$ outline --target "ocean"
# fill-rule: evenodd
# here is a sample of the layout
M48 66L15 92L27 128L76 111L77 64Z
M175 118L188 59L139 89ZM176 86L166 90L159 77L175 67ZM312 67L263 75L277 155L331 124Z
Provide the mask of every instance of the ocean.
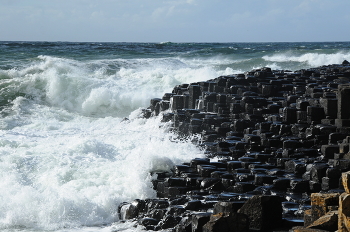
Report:
M350 61L350 42L266 43L86 43L61 42L0 42L0 231L12 232L47 231L142 231L140 227L133 227L133 222L119 223L117 208L120 202L157 197L151 182L155 176L150 174L159 171L168 171L174 166L205 154L189 140L179 140L171 131L169 123L162 123L160 117L140 118L142 108L148 108L151 98L160 98L179 84L208 80L220 76L240 73L263 67L295 71L301 69L340 63L344 60Z

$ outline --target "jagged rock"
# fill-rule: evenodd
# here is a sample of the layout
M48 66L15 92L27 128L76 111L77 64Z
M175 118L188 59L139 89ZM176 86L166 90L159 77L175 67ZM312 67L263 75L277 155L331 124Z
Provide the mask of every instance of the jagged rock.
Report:
M192 232L201 232L203 231L203 227L210 219L211 213L197 213L193 215L192 216Z
M319 229L330 231L336 231L338 228L338 212L336 211L331 211L329 212L315 221L310 225L306 228Z
M158 226L162 229L174 228L181 220L181 217L171 216L173 215L167 215L165 218L158 223Z
M342 173L342 182L344 189L346 193L350 194L350 171Z
M138 216L139 212L143 211L145 207L145 202L142 200L137 199L130 203L123 203L119 208L120 219L122 220L126 220L135 218Z
M202 202L199 200L191 200L193 201L188 201L184 206L185 209L188 210L193 210L193 211L197 210L198 211L202 205Z
M300 226L296 226L298 227L294 227L289 231L292 232L329 232L328 230L316 229L311 228L307 228Z
M278 226L282 223L282 213L281 198L277 196L253 196L243 205L241 209L238 210L238 213L246 214L249 218L250 222L250 228L258 230L267 230L272 229Z
M309 221L313 222L317 220L319 218L323 216L328 212L330 207L333 206L338 206L339 204L339 198L340 194L338 193L312 193L311 196L311 220Z
M345 232L350 231L350 194L346 193L341 194L339 198L338 222L338 230L342 232Z
M143 218L139 220L139 224L140 224L146 227L150 226L154 226L158 224L159 222L160 221L153 218Z
M213 214L224 213L234 213L238 211L244 204L246 202L240 201L235 201L231 202L219 202L214 205Z
M203 227L203 232L247 232L249 229L249 220L247 215L238 213L218 213L220 214L215 214L210 216L210 220Z

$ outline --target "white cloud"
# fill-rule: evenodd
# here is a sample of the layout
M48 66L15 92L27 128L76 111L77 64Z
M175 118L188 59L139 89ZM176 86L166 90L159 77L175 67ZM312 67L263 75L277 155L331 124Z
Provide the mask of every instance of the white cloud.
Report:
M197 1L195 0L187 0L186 2L189 4L196 4Z
M174 14L175 6L163 6L165 7L160 7L156 9L152 12L152 18L156 20L160 19L161 18L168 17Z

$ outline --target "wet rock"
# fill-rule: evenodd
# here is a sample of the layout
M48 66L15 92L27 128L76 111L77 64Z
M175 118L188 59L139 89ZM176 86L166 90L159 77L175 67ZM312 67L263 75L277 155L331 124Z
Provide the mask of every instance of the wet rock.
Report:
M120 205L119 209L120 219L122 220L126 220L136 218L139 214L141 212L145 209L145 202L142 200L137 199L130 203L124 203Z
M147 230L147 227L149 228L150 228L152 227L148 227L149 226L154 226L158 224L159 222L160 221L153 218L143 218L139 220L139 224L140 224L146 227Z
M184 207L186 210L199 211L202 206L202 202L199 200L190 200L192 201L187 201L189 202L185 203Z
M181 220L181 217L176 217L171 215L167 215L165 218L158 223L158 227L162 229L174 228Z

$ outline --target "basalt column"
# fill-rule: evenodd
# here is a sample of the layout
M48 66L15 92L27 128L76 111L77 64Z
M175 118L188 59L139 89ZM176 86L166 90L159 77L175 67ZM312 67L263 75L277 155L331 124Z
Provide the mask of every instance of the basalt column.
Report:
M338 88L337 96L338 100L338 111L337 115L336 124L338 128L343 127L350 127L350 85L348 84L344 85L339 85Z

